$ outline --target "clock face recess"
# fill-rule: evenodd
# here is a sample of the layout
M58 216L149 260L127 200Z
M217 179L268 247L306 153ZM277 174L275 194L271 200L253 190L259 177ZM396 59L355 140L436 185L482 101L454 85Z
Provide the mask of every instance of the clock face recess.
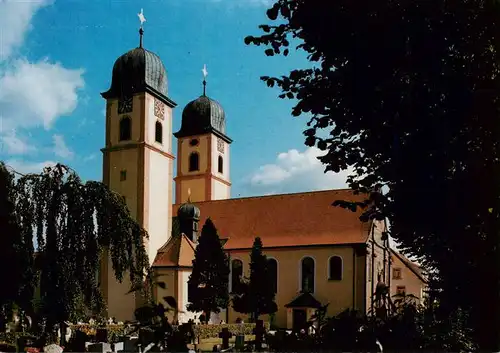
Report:
M118 104L118 114L120 114L131 113L133 109L133 98L131 97L125 97L119 101Z
M194 139L190 140L190 145L193 146L197 146L199 144L199 140L197 139Z

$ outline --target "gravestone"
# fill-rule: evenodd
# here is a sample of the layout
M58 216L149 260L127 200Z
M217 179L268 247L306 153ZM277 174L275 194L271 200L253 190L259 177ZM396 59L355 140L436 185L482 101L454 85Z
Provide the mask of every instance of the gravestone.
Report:
M63 348L60 346L56 344L52 344L45 346L43 349L44 353L61 353L63 352Z
M122 343L122 348L121 350L117 349L117 352L120 353L130 353L135 352L137 351L138 337L125 337L125 339Z
M262 349L262 345L263 339L265 333L265 329L263 320L257 320L256 322L256 326L253 331L255 336L255 348L258 352Z
M89 339L87 334L86 333L79 330L76 330L73 336L69 341L69 350L75 352L82 352L86 351L86 343Z
M112 345L111 349L112 347L113 352L117 352L125 350L124 349L124 342L117 342L113 344Z
M111 346L109 343L103 342L97 342L99 343L95 343L88 345L87 350L89 352L101 353L112 352Z
M219 333L219 338L222 338L222 348L223 350L229 348L229 339L233 337L233 335L226 326L221 330L223 331Z
M97 328L96 331L96 336L95 334L96 340L97 342L101 342L108 343L108 330L105 328Z
M98 343L92 344L88 346L87 350L89 351L87 352L103 353L112 352L111 345L108 343L104 342L100 342Z
M245 342L245 335L239 334L237 335L236 336L235 345L235 349L238 351L242 351L244 350Z

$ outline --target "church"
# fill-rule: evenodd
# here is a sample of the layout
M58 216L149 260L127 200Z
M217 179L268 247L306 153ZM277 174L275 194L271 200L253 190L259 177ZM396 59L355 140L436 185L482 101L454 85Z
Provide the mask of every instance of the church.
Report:
M347 189L240 198L231 198L230 149L233 142L226 132L226 123L231 123L221 104L206 95L204 79L202 95L185 105L179 114L173 114L177 105L169 96L166 70L159 56L143 47L143 30L141 25L139 46L120 56L113 65L110 88L101 94L106 102L105 146L103 150L103 182L123 197L132 215L150 233L145 245L154 271L166 284L166 289L156 288L155 298L173 295L178 301L180 312L174 315L173 320L184 322L199 315L185 310L189 297L187 282L190 275L197 238L206 219L210 217L213 221L230 259L230 293L242 278L249 275L249 254L255 237L261 237L274 279L268 284L275 289L278 312L268 318L275 326L292 328L307 321L321 305L328 304L328 316L350 308L366 312L375 306L374 293L377 285L384 284L391 288L391 293L408 293L422 299L426 281L418 266L390 248L384 222L360 223L359 214L331 205L336 200L362 200ZM130 288L130 282L116 282L109 262L103 260L100 282L109 317L131 321L139 301L133 294L126 294ZM230 305L211 319L216 323L223 321L233 324L238 317L246 320L245 315L235 312ZM181 114L180 131L172 132L172 120ZM172 151L174 137L177 144L177 156Z

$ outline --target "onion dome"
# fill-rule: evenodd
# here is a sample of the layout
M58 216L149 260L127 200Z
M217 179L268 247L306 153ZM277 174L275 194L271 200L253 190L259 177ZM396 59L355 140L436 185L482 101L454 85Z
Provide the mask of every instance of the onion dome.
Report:
M143 48L143 35L144 31L141 26L140 32L140 46L129 51L118 58L115 62L113 67L111 87L107 91L101 94L104 99L127 97L137 93L148 92L159 98L161 98L170 105L175 106L174 102L167 98L167 75L165 67L157 54Z
M132 95L135 93L144 92L149 88L154 90L158 93L165 96L167 95L167 77L165 68L159 56L141 47L139 47L129 51L118 58L115 63L113 69L111 86L109 90L101 95L106 99Z
M198 207L193 204L188 200L189 201L181 205L178 209L177 213L177 217L181 220L199 220L200 218L200 211Z
M212 133L229 143L233 142L230 138L226 136L226 123L224 110L218 102L205 95L206 82L204 79L203 84L204 86L203 93L200 97L188 103L183 110L181 126L180 130L173 135L178 138L199 135L208 133Z

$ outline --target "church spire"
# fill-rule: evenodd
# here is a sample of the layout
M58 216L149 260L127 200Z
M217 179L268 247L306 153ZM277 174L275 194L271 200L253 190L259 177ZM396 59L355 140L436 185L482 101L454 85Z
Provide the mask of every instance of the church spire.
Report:
M141 24L140 25L139 33L140 35L140 48L143 48L143 33L144 35L143 23L147 21L146 20L143 13L143 9L141 7L141 11L138 15Z
M204 66L202 70L203 76L203 96L206 96L206 87L207 81L206 83L206 78L208 74L207 68L205 63Z

